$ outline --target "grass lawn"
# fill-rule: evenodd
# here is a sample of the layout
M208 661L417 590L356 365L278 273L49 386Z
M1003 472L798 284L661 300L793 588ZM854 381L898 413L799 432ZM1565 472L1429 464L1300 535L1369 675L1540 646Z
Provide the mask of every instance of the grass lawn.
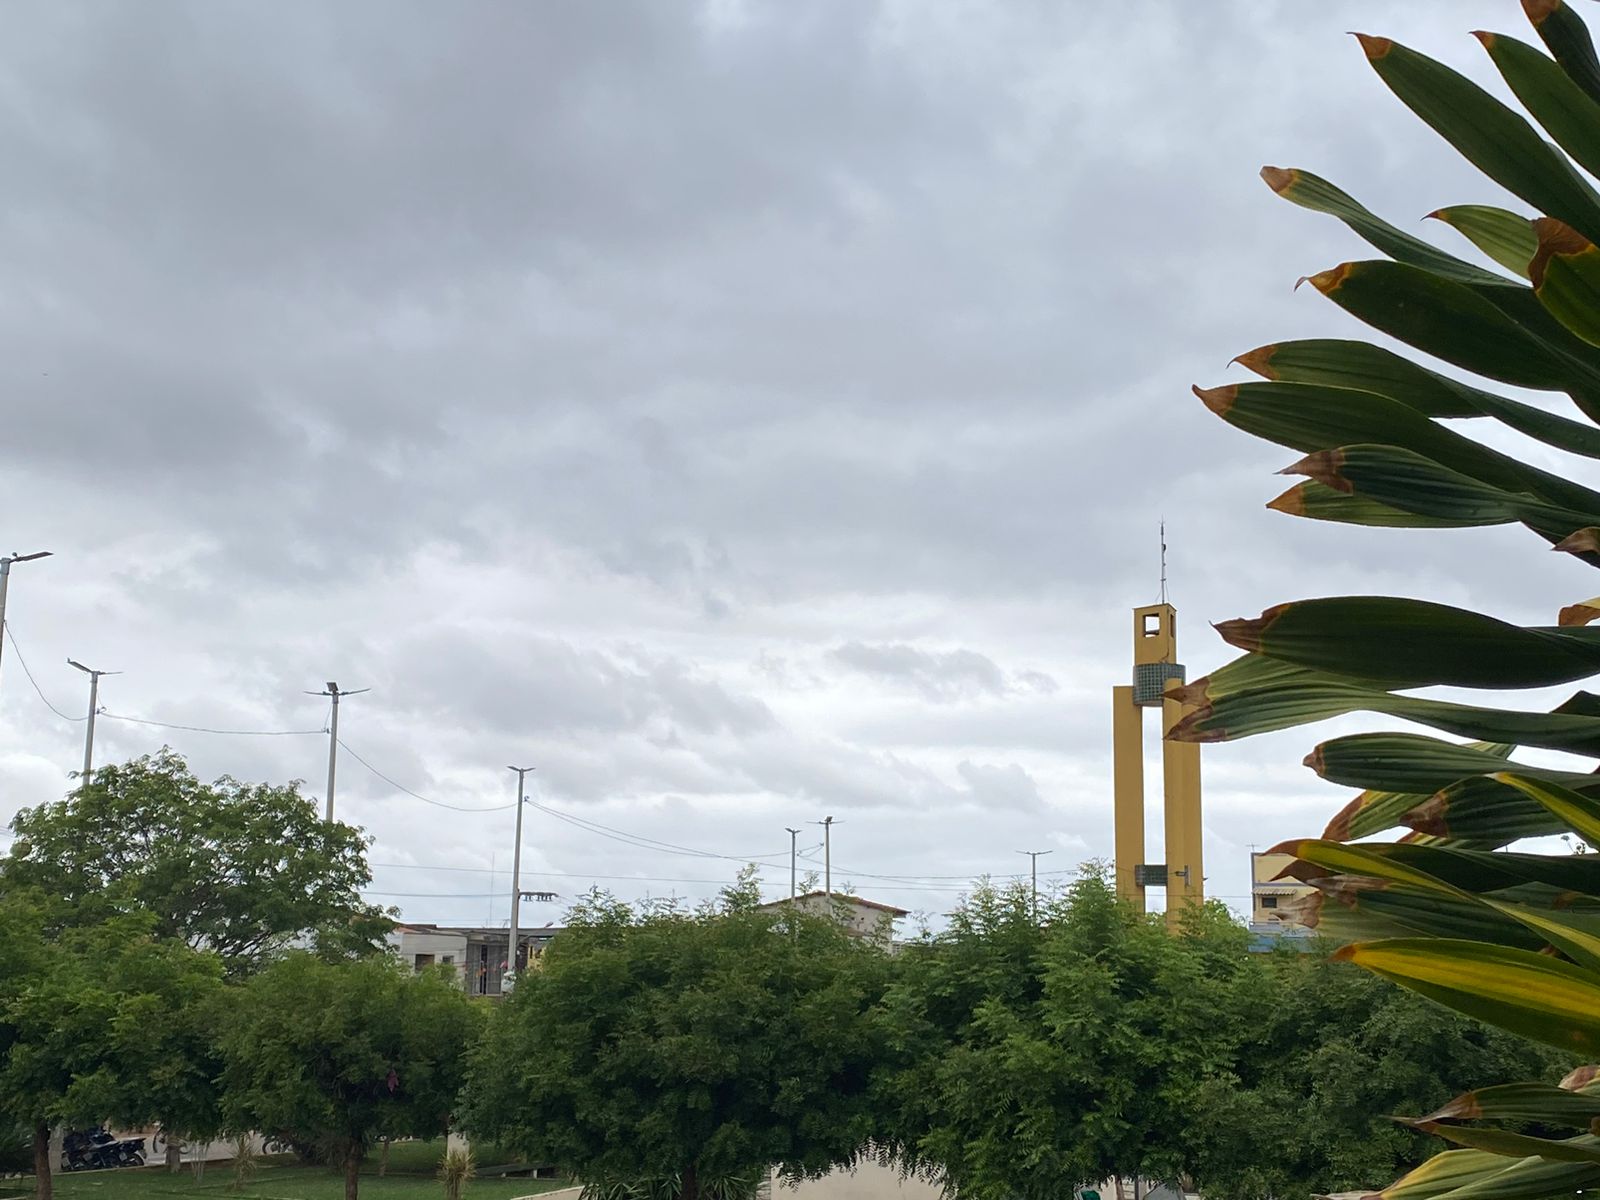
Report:
M233 1176L231 1163L210 1163L200 1184L196 1184L188 1166L178 1175L169 1174L164 1167L81 1173L63 1173L55 1178L57 1200L170 1200L174 1197L190 1197L196 1200L225 1200L233 1195L262 1200L343 1200L343 1176L325 1167L303 1167L284 1157L261 1159L253 1181L240 1192L231 1191ZM397 1143L391 1147L388 1175L378 1178L376 1150L363 1169L359 1194L379 1200L440 1200L444 1187L433 1175L445 1147L442 1141ZM473 1180L466 1189L467 1200L505 1200L571 1186L563 1180L482 1178ZM32 1197L31 1179L0 1181L0 1200L9 1200L10 1196ZM490 1148L478 1161L486 1167L509 1161Z

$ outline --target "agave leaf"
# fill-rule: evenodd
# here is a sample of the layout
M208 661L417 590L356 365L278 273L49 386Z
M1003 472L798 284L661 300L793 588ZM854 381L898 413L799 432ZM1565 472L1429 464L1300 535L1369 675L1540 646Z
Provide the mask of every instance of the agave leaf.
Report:
M1593 458L1600 458L1600 431L1592 426L1547 412L1532 405L1486 393L1479 398L1483 414L1494 417L1510 428L1556 448Z
M1466 840L1481 845L1502 846L1522 838L1556 835L1569 832L1564 823L1548 810L1516 790L1488 776L1461 780L1439 791L1416 807L1402 814L1399 823L1419 833L1437 837ZM1593 783L1600 783L1592 777L1585 777Z
M1457 205L1439 209L1427 215L1454 228L1489 258L1524 279L1528 278L1528 266L1538 246L1530 219L1498 207L1483 205Z
M1531 777L1528 772L1519 771L1499 773L1494 778L1524 794L1547 810L1563 824L1589 843L1600 843L1600 800L1571 789Z
M1600 920L1594 912L1574 912L1502 901L1493 897L1483 897L1483 904L1519 923L1568 956L1575 962L1592 970L1600 968Z
M1599 522L1583 511L1545 501L1528 494L1497 488L1403 448L1383 445L1357 445L1312 453L1284 470L1284 474L1305 474L1337 490L1353 492L1389 506L1426 515L1474 521L1485 526L1518 521L1555 544L1592 565L1600 565L1600 555L1580 542L1568 542L1574 533Z
M1458 528L1475 527L1480 523L1470 519L1457 520L1405 512L1358 495L1342 493L1312 479L1288 489L1267 504L1268 508L1288 515L1348 524L1387 528Z
M1488 286L1516 286L1503 277L1447 253L1424 240L1401 230L1374 214L1337 186L1300 168L1262 167L1261 177L1278 195L1302 207L1334 216L1375 247L1392 258L1468 284Z
M1318 891L1291 907L1296 920L1319 934L1343 943L1370 939L1419 936L1474 940L1537 952L1545 947L1547 940L1510 915L1471 899L1440 892L1427 892L1375 879L1336 875L1310 881Z
M1587 855L1557 856L1494 852L1402 843L1375 843L1348 845L1322 839L1292 839L1274 847L1272 852L1293 855L1298 861L1290 871L1303 862L1326 872L1365 876L1424 891L1465 895L1475 899L1492 892L1499 901L1540 909L1571 911L1589 918L1600 913L1600 865ZM1313 873L1300 873L1297 877L1316 878Z
M1556 1161L1530 1156L1514 1162L1503 1170L1462 1185L1451 1191L1438 1194L1438 1200L1549 1200L1555 1197L1575 1196L1600 1183L1600 1165ZM1509 1161L1501 1156L1501 1163Z
M1388 350L1369 343L1334 339L1305 339L1263 346L1236 357L1235 361L1267 380L1321 384L1377 393L1407 405L1430 417L1471 417L1479 415L1486 392L1423 367Z
M1523 6L1533 26L1560 66L1590 98L1600 101L1600 62L1588 30L1581 18L1562 0L1524 0Z
M1429 797L1425 794L1369 789L1359 793L1330 819L1321 836L1325 840L1344 841L1365 837L1391 829L1402 823L1400 817L1426 802Z
M1257 618L1224 621L1214 626L1225 641L1239 649L1313 669L1347 671L1398 689L1444 684L1480 688L1523 688L1565 683L1600 672L1600 629L1522 628L1476 612L1429 602L1389 597L1332 597L1275 605Z
M1580 1135L1574 1138L1561 1140L1544 1139L1502 1130L1454 1126L1426 1120L1416 1120L1407 1123L1418 1130L1438 1136L1459 1145L1519 1159L1533 1156L1554 1161L1600 1164L1600 1140L1591 1135Z
M1502 1173L1506 1169L1503 1157L1476 1150L1453 1150L1437 1154L1381 1191L1373 1193L1345 1193L1319 1200L1431 1200L1464 1185Z
M1600 344L1600 248L1568 226L1545 217L1535 222L1539 240L1538 248L1530 267L1535 293L1548 311L1568 329L1591 344Z
M1542 212L1557 217L1595 239L1600 237L1600 197L1572 168L1566 157L1547 143L1527 120L1459 73L1390 39L1358 36L1372 67L1399 99L1489 177Z
M1587 170L1593 172L1600 166L1600 104L1552 59L1530 45L1504 35L1480 32L1477 36L1517 99L1558 145Z
M1469 1016L1571 1052L1590 1053L1600 1049L1600 974L1546 955L1463 940L1418 938L1357 943L1340 948L1335 957L1350 961Z
M1539 470L1463 436L1423 416L1411 407L1377 394L1325 385L1265 382L1192 390L1213 412L1236 427L1270 441L1309 453L1366 442L1407 448L1439 464L1500 488L1532 495L1580 511L1600 511L1600 494L1552 473Z
M1305 760L1305 765L1330 782L1369 789L1386 789L1394 793L1422 793L1421 799L1466 777L1502 771L1514 746L1504 743L1453 743L1419 734L1399 733L1372 733L1341 736L1319 744Z
M1393 694L1325 673L1303 670L1298 680L1293 675L1259 676L1264 684L1238 683L1239 676L1227 676L1226 690L1213 691L1213 682L1220 674L1205 677L1184 688L1180 696L1195 708L1171 728L1166 737L1176 741L1210 742L1227 741L1365 710L1409 720L1469 739L1529 746L1600 756L1600 719L1586 711L1586 704L1569 705L1550 713L1503 710Z
M1308 277L1307 281L1346 311L1371 326L1433 356L1480 375L1514 385L1544 390L1594 392L1597 382L1592 368L1538 339L1469 286L1408 264L1376 260L1348 262Z
M1472 1120L1480 1119L1530 1121L1587 1130L1591 1122L1600 1117L1600 1096L1542 1083L1527 1082L1497 1085L1461 1094L1440 1108L1418 1119L1423 1121Z

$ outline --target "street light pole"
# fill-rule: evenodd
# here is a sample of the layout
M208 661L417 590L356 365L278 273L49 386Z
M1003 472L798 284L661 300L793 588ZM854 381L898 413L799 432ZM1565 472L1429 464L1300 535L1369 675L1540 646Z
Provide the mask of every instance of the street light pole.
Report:
M1047 855L1053 851L1047 850L1041 851L1018 851L1018 853L1029 856L1031 860L1031 907L1033 920L1037 923L1038 917L1037 874L1037 858L1042 855Z
M322 692L307 692L308 695L319 695L331 697L329 756L325 802L325 820L329 822L333 821L335 782L338 741L338 724L339 704L341 697L362 694L372 689L366 688L350 691L341 691L337 683L330 680Z
M520 860L522 844L523 816L525 801L525 776L536 768L511 766L507 769L516 772L518 779L512 873L512 889L507 969L502 978L502 994L515 987L518 943L520 937L519 922L519 905L521 897L520 880Z
M98 705L98 687L101 676L120 674L119 672L92 669L77 661L68 658L68 664L90 676L90 686L83 765L80 777L80 786L87 786L92 769L94 738Z
M25 555L14 553L7 556L0 556L0 654L3 654L5 626L5 613L10 571L13 563L31 561L51 556L48 550Z
M801 830L793 828L786 827L786 831L791 834L791 884L790 903L792 907L797 897L797 836Z

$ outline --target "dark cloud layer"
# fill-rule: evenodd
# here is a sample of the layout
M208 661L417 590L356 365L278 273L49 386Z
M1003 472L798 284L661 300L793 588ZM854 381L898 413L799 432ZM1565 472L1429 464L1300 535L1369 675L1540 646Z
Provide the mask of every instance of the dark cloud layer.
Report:
M128 672L106 683L110 710L198 727L315 730L321 680L374 688L349 704L341 732L381 772L431 799L470 808L506 803L509 762L537 762L541 802L588 816L611 833L540 815L529 826L530 865L569 892L590 880L698 894L757 852L775 889L787 886L787 827L836 813L839 854L860 887L932 912L951 903L962 873L1019 871L1015 849L1056 847L1053 871L1109 849L1108 687L1127 675L1128 609L1156 594L1155 522L1168 518L1185 656L1197 672L1227 656L1204 623L1318 591L1388 590L1468 603L1536 622L1593 587L1514 530L1440 537L1304 527L1261 509L1289 455L1228 431L1187 394L1239 352L1269 340L1355 328L1293 279L1364 251L1343 229L1272 200L1254 175L1262 161L1317 169L1404 225L1443 203L1502 199L1393 103L1342 31L1366 27L1426 47L1483 80L1490 74L1468 28L1515 26L1512 4L1138 3L1109 7L866 2L555 5L360 3L299 9L197 1L146 7L40 3L15 9L0 57L0 152L9 167L0 223L0 539L59 557L18 568L10 617L41 689L71 717L82 705L69 655ZM429 807L347 760L340 810L375 833L380 889L419 919L503 918L508 821ZM1208 750L1210 871L1220 894L1242 893L1247 845L1306 830L1341 799L1295 766L1313 734ZM48 712L8 646L0 695L0 815L61 793L79 727ZM103 757L178 745L203 773L322 780L319 736L231 737L105 721Z

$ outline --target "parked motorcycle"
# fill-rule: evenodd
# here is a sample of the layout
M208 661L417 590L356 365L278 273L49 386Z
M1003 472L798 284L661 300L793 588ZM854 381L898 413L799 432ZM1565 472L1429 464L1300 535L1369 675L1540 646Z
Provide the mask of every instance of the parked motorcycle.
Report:
M143 1137L116 1138L102 1127L88 1131L75 1130L66 1132L63 1139L63 1167L69 1171L93 1170L140 1166L145 1164Z

